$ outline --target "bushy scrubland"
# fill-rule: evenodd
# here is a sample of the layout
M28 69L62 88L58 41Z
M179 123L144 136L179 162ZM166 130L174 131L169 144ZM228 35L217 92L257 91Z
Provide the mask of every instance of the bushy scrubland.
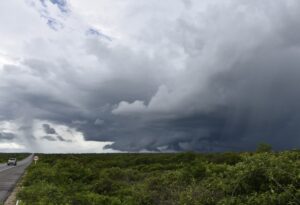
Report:
M186 153L172 154L93 154L77 155L73 154L63 155L39 155L40 159L36 165L31 164L23 181L23 187L18 196L23 205L46 204L69 205L87 205L91 204L108 205L216 205L293 205L300 204L300 151L288 151L277 153L263 151L252 153L229 153L207 154Z

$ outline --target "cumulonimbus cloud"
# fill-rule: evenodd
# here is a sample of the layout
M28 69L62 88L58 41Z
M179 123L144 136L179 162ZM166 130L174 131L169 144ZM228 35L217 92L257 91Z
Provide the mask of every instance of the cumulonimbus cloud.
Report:
M217 1L172 1L160 2L152 0L153 5L145 2L127 1L123 4L93 1L83 4L76 0L66 2L62 10L60 4L48 2L46 7L41 3L27 4L18 0L18 6L11 2L0 2L0 25L7 25L0 28L0 36L4 43L0 51L0 121L17 121L20 125L25 123L27 128L35 119L64 125L83 133L85 140L110 141L115 142L106 147L126 151L142 151L193 150L208 151L253 149L257 143L263 141L273 144L277 149L299 147L300 108L297 92L300 80L299 69L300 39L298 35L300 28L300 4L297 0L287 1L243 1L235 0L223 2ZM17 11L17 17L25 26L32 22L37 31L27 26L23 27L17 26L13 18L6 18L10 10ZM45 17L57 18L63 26L59 29L54 29L46 22ZM54 128L47 124L43 126L46 136L57 134ZM86 32L95 27L100 35L91 35ZM32 129L27 129L23 137L31 138ZM56 135L63 138L44 137L45 140L64 140L63 136ZM87 14L99 15L96 22ZM104 8L109 8L106 13L97 12Z

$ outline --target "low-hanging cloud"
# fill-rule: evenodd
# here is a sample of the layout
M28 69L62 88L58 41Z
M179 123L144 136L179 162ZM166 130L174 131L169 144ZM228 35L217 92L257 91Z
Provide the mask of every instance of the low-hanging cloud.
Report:
M56 130L48 124L42 124L43 130L47 135L46 135L42 137L41 138L41 139L51 141L55 141L68 142L72 142L72 140L67 140L58 134ZM74 123L73 121L72 123Z
M9 141L13 140L17 137L16 136L14 133L6 132L0 132L0 141L4 141L2 140Z
M224 2L216 1L168 1L164 2L151 0L152 4L129 1L115 8L103 13L96 11L109 7L107 2L90 1L84 5L76 0L60 4L47 2L48 7L36 3L32 6L20 2L18 17L26 23L30 18L45 36L28 28L5 27L0 29L0 36L5 43L14 38L16 45L4 43L0 55L0 121L17 121L19 125L28 127L35 120L51 122L73 128L82 133L87 141L113 141L106 147L124 151L144 151L192 150L203 151L246 150L252 149L260 142L268 142L277 149L296 148L300 146L298 134L300 130L300 109L298 91L300 79L300 38L298 34L300 30L300 4L297 0L287 1L245 1L233 0ZM51 141L67 141L49 124L42 124L45 136L41 139ZM63 26L59 29L54 29L45 22L46 17L58 19ZM99 25L92 25L84 9L99 16ZM99 35L87 35L87 31L94 27L99 29ZM0 19L1 25L13 25L13 19ZM32 129L27 129L23 137L35 140L31 135ZM0 8L10 8L12 3L2 2ZM47 8L52 8L45 17L40 14ZM107 33L100 33L100 24ZM103 23L100 19L109 19ZM116 13L123 17L118 19ZM17 36L16 32L25 34Z
M43 128L46 134L57 134L55 129L53 128L48 124L43 124Z
M54 141L69 142L73 142L71 140L67 140L62 137L63 136L57 135L45 135L47 136L42 136L41 139L43 140Z
M53 136L47 135L42 137L41 138L41 139L51 141L57 141L57 138Z

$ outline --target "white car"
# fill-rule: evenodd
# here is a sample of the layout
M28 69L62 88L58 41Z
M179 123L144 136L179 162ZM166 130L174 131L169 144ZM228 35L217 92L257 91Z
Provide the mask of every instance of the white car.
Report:
M15 166L17 165L17 159L15 158L10 158L7 163L8 166L12 165Z

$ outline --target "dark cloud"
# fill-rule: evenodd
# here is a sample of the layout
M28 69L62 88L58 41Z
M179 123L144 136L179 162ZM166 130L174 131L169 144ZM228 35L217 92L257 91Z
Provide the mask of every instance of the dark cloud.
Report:
M58 134L55 129L48 124L43 124L42 126L44 131L47 135L42 137L42 139L44 139L50 141L55 141L68 142L72 142L72 140L67 140ZM72 122L74 124L80 124L84 125L86 123L82 123L82 121L80 121L76 123Z
M251 150L260 142L271 143L276 149L299 148L300 116L299 92L300 74L300 40L299 36L300 26L300 3L296 1L236 1L228 3L214 3L197 12L197 1L183 0L188 12L166 22L162 19L160 24L145 20L144 25L134 37L134 42L119 43L113 40L108 42L92 38L84 39L78 47L60 47L62 41L41 41L37 45L60 45L51 49L58 52L61 56L47 59L31 56L15 65L4 65L0 77L0 113L1 119L17 121L23 129L25 137L32 136L34 119L67 126L83 133L85 140L104 141L115 142L107 148L125 151L136 151L147 150L151 151L188 150L204 151ZM42 140L71 142L59 134L48 124L42 124L45 135ZM51 1L59 6L64 6L64 1ZM63 53L72 49L72 54L64 57ZM40 51L51 50L38 47ZM97 34L97 29L91 33Z
M62 137L63 136L57 135L48 135L41 137L41 139L50 141L54 141L69 142L73 142L71 140L67 140Z
M47 135L42 137L41 138L41 139L51 141L57 141L57 138L54 136Z
M9 140L10 141L15 139L16 137L17 136L13 133L7 132L0 132L0 141L5 140Z
M155 150L159 147L166 147L166 149L210 151L237 150L251 150L260 142L266 142L272 144L276 149L297 148L300 144L298 133L299 133L300 118L299 113L300 109L298 90L300 80L299 59L299 54L300 41L282 31L298 32L298 27L276 28L276 33L268 34L268 38L250 50L239 50L239 58L235 58L235 42L221 54L233 61L228 68L224 69L227 60L221 61L218 65L221 69L209 77L204 89L198 88L196 82L194 95L181 104L187 105L172 113L172 117L168 119L154 118L143 123L143 127L139 127L141 119L146 119L141 115L150 115L144 111L135 119L136 125L132 127L127 123L122 125L136 131L128 133L118 133L120 137L115 144L108 146L116 149L136 151L142 149ZM296 19L284 18L280 20L294 23ZM162 105L169 101L161 101ZM128 110L132 113L133 106ZM152 107L148 105L148 112ZM247 45L246 38L243 44ZM194 75L198 75L195 69ZM191 77L190 83L194 83Z
M55 129L53 128L48 124L44 124L42 125L44 130L46 134L57 134Z
M57 139L60 141L67 142L72 142L72 140L67 140L62 137L63 136L57 135Z
M298 52L288 49L279 48L274 50L274 48L267 49L263 51L257 49L252 57L244 61L238 62L228 70L219 72L212 76L205 89L193 97L194 105L201 104L203 97L209 102L209 107L204 110L197 108L192 112L182 115L179 110L175 115L168 119L152 119L146 122L140 127L141 116L133 120L136 124L132 127L127 122L122 124L125 127L130 127L135 132L128 132L118 133L120 137L115 144L108 146L116 149L136 151L142 149L156 150L159 147L166 146L166 149L185 150L212 151L237 150L253 150L259 142L266 142L271 144L277 149L299 148L299 142L300 108L298 91L300 79L300 71L299 69L300 61L297 56ZM144 115L148 113L141 113Z

